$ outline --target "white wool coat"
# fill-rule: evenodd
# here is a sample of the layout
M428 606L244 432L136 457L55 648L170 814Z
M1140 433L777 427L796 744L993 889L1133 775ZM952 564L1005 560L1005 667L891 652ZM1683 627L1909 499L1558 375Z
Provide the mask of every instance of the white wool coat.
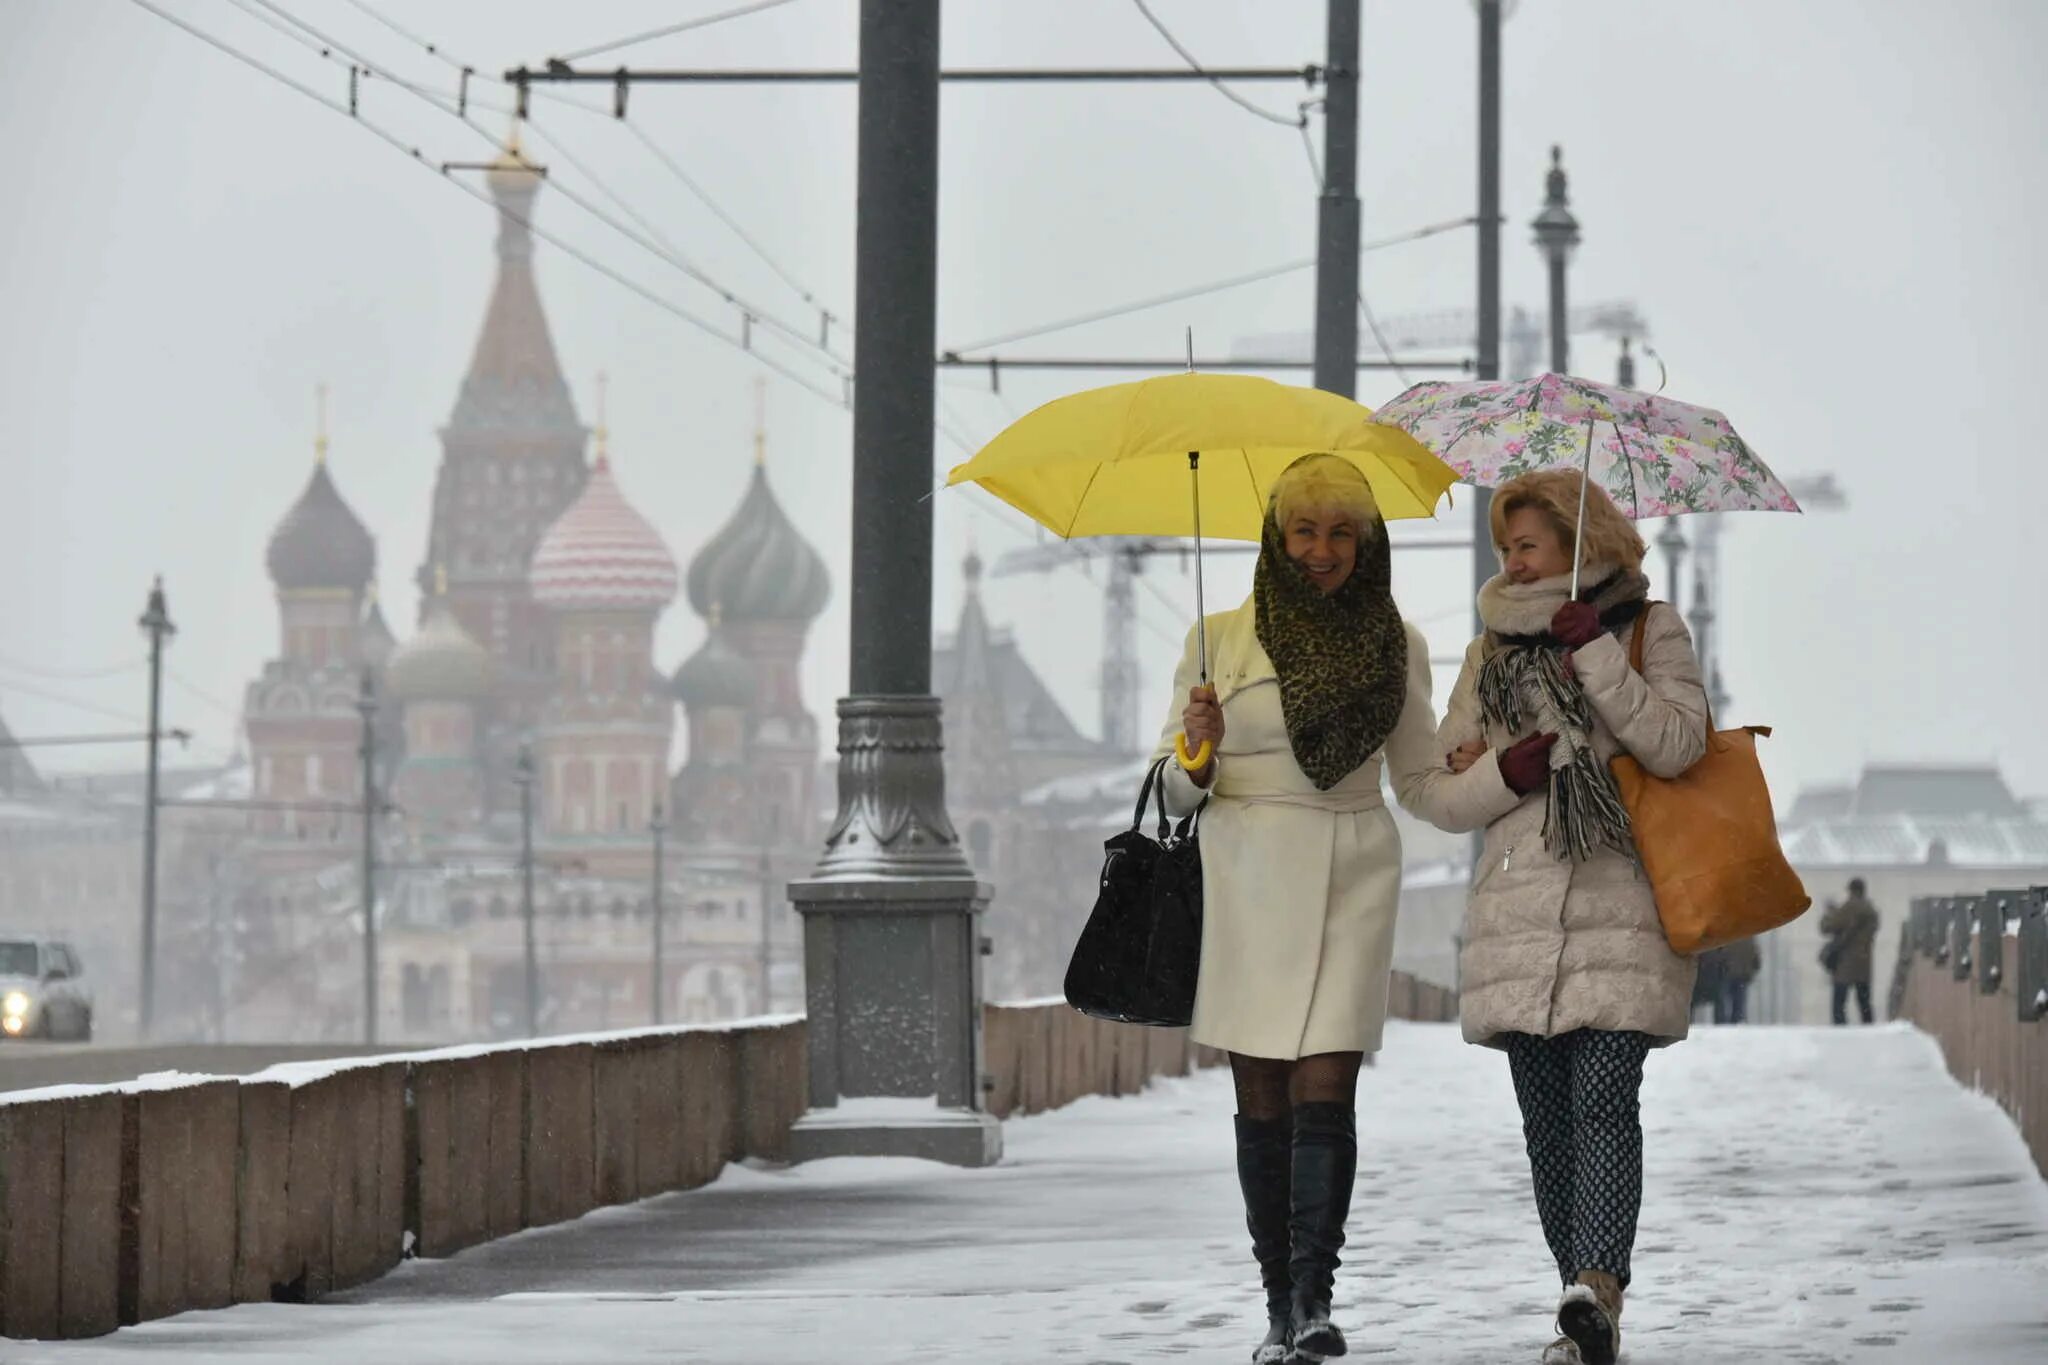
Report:
M1381 1045L1401 874L1401 840L1382 798L1382 771L1388 770L1402 805L1431 820L1484 809L1490 781L1480 768L1453 778L1437 740L1427 641L1407 625L1407 694L1395 729L1379 751L1332 789L1320 792L1296 762L1286 732L1274 664L1258 640L1251 600L1239 608L1207 617L1212 681L1225 715L1225 733L1208 793L1196 787L1175 761L1165 765L1167 808L1178 817L1194 809L1205 794L1211 798L1200 822L1204 892L1204 936L1191 1035L1205 1045L1255 1057L1286 1059L1331 1052L1374 1052ZM1191 629L1157 754L1171 753L1190 690L1199 682L1198 642Z
M1467 1041L1501 1047L1508 1032L1552 1037L1583 1028L1644 1032L1659 1046L1687 1036L1696 964L1669 948L1649 883L1635 859L1604 849L1585 862L1557 858L1544 847L1545 791L1519 797L1499 779L1498 756L1523 736L1484 724L1475 692L1486 640L1472 641L1435 742L1440 751L1483 737L1491 752L1464 775L1487 774L1493 790L1468 803L1438 804L1432 822L1455 833L1484 827L1484 843L1463 926L1459 985L1462 1030ZM1653 603L1645 627L1645 659L1640 676L1629 664L1628 632L1602 636L1573 652L1573 665L1594 711L1593 745L1602 764L1626 750L1655 777L1676 778L1703 757L1708 729L1707 703L1690 634L1676 609Z

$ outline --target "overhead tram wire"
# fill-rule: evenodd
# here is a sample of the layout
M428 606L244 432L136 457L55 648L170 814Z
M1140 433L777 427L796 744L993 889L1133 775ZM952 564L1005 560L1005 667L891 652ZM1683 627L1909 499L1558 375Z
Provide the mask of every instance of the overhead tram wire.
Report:
M83 669L57 669L25 663L6 656L0 656L0 670L16 672L34 677L58 681L78 681L104 678L139 671L147 666L147 658L141 658L97 668Z
M798 346L816 348L834 363L823 367L844 383L851 379L850 362L812 339L808 329L800 329L731 290L688 259L664 240L656 240L623 224L570 185L554 182L556 190L565 198L647 252L718 295L722 301L742 315L742 348L747 350L755 322L781 333ZM338 52L362 70L400 88L467 126L492 147L503 147L502 140L463 113L452 97L403 79L373 59L289 12L273 0L234 0L245 11L252 3L293 25L332 51L320 50L323 58L334 61ZM535 126L569 163L644 226L646 221L605 185L595 173L562 147L561 140Z
M555 234L502 208L487 193L441 171L415 147L318 91L147 0L129 0L135 6L184 31L226 55L257 70L362 127L415 163L479 202L527 228L532 235L655 306L737 350L806 391L840 409L851 407L845 392L836 394L770 356L748 347L713 323L658 293Z
M821 315L821 343L829 334L831 325L843 321L844 311L835 311L790 272L637 122L618 118L612 110L547 89L527 87L531 99L542 100L623 125L663 167L772 272L806 304ZM428 54L470 78L481 79L509 89L512 85L497 75L487 74L447 52L438 44L399 25L364 0L346 0L350 5L403 39L424 49ZM470 103L494 112L516 114L516 107L471 98ZM559 146L558 140L543 132L544 139Z
M570 63L672 35L711 26L727 20L743 17L792 3L792 0L755 0L755 2L733 9L684 21L570 53L555 59L566 63Z
M969 353L997 345L1033 339L1096 322L1107 321L1168 304L1182 302L1313 268L1317 260L1310 256L1157 296L1152 296L1094 312L1037 325L947 349L947 354L973 359ZM1420 240L1473 225L1475 220L1469 216L1434 224L1362 244L1361 254Z
M1293 119L1277 114L1241 96L1217 77L1209 76L1209 82L1217 91L1248 112L1266 121L1289 127L1305 127L1307 122L1306 102ZM1188 48L1180 42L1147 5L1146 0L1133 0L1134 5L1150 24L1186 63L1191 70L1207 76L1207 70Z
M133 712L119 710L30 684L12 680L0 680L0 692L11 691L22 693L87 714L147 728L148 720Z

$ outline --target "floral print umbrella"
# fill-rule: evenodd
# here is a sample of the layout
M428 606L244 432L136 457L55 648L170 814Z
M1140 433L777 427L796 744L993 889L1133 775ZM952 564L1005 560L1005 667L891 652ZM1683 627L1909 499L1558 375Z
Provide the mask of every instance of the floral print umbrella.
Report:
M1457 470L1462 482L1493 488L1525 473L1586 464L1589 435L1591 476L1633 520L1701 512L1801 510L1787 489L1736 433L1726 417L1712 409L1564 375L1546 374L1524 381L1426 382L1415 385L1375 411L1374 420L1402 428Z
M1523 381L1425 382L1413 386L1375 411L1373 420L1406 430L1458 472L1461 482L1492 488L1531 472L1577 466L1633 519L1725 511L1801 511L1790 492L1736 433L1726 416L1712 409L1565 375L1545 374ZM1574 591L1579 556L1574 546Z

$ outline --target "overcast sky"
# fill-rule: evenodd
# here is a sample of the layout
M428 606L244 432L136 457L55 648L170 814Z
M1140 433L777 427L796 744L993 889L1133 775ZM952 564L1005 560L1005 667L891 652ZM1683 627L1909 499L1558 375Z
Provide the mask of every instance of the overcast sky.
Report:
M1732 720L1775 723L1769 758L1780 799L1884 760L1998 762L2019 792L2048 795L2040 519L2048 482L2031 403L2048 362L2039 225L2048 209L2048 101L2030 64L2048 43L2048 9L2034 0L1719 0L1529 0L1505 28L1507 302L1538 307L1543 278L1525 226L1540 202L1548 145L1562 142L1584 240L1571 277L1576 300L1634 300L1670 367L1669 394L1719 406L1781 475L1837 474L1848 510L1731 521L1721 613ZM177 625L165 711L213 757L232 749L241 689L278 647L264 543L311 469L315 383L332 386L332 473L378 539L379 583L401 635L410 629L439 448L494 271L492 211L367 131L123 0L0 0L0 716L21 736L124 727L146 704L137 617L152 573L164 572ZM948 89L944 101L939 341L954 345L1313 254L1315 188L1300 135L1192 86ZM599 370L611 374L613 449L621 484L684 562L735 506L747 474L755 361L545 245L536 266L558 349L587 421ZM851 87L636 89L630 117L804 289L851 315L854 154ZM1366 0L1362 210L1369 240L1474 211L1475 23L1457 0ZM532 145L557 184L619 197L726 287L807 328L809 305L609 114L539 104ZM770 472L789 512L835 568L835 596L810 648L806 694L822 720L845 685L850 420L844 408L770 374ZM1128 0L952 0L943 17L948 63L1172 65L1177 59ZM483 73L602 43L673 19L674 3L369 0ZM1021 353L1174 354L1188 325L1204 349L1310 324L1312 275L1305 273L1007 348ZM853 0L802 0L594 62L851 67L857 56ZM1071 571L989 582L985 597L1085 728L1095 728L1100 588ZM1296 65L1321 59L1320 0L1156 0L1159 15L1207 63ZM1367 256L1363 288L1383 317L1470 305L1475 245L1461 232ZM934 477L1031 405L1110 376L1008 374L998 397L978 375L944 374ZM678 306L734 334L738 315L711 293L550 190L538 222ZM330 97L346 99L347 72L223 0L152 0ZM402 77L453 92L455 72L344 0L291 0L291 10ZM972 542L990 557L1032 538L1006 508L940 495L938 621L958 612L960 560ZM361 111L431 163L490 156L481 136L376 77ZM1399 598L1444 654L1464 641L1470 572L1452 556L1400 558ZM1162 565L1140 596L1152 725L1193 601L1190 580ZM662 619L658 663L673 669L705 628L681 602ZM1247 564L1212 566L1211 608L1244 593ZM1573 368L1611 378L1612 344L1580 337ZM1280 85L1242 93L1289 116L1304 92ZM1359 397L1383 402L1401 383L1368 373ZM831 392L838 382L798 351L781 351ZM73 750L67 764L133 758Z

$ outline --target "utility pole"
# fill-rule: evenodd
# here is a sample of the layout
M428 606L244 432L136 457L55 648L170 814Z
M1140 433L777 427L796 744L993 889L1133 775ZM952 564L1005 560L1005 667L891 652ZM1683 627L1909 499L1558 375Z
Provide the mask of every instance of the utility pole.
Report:
M1477 318L1476 375L1479 380L1499 380L1501 356L1501 35L1504 0L1474 0L1478 14L1478 103ZM1476 610L1477 591L1499 571L1490 526L1491 490L1475 487L1472 498L1474 523L1472 557L1474 595L1473 632L1476 636L1485 630Z
M664 838L667 827L660 802L655 802L649 828L653 841L653 871L651 893L652 923L652 958L651 1021L654 1026L662 1025L665 990L663 885L664 881Z
M379 1013L378 984L379 971L375 879L375 823L380 806L375 785L375 719L377 710L372 669L364 667L356 706L361 720L360 755L362 804L361 890L364 921L363 955L364 963L364 1033L366 1045L376 1043Z
M1325 156L1318 208L1318 241L1314 383L1317 388L1348 397L1356 396L1358 348L1360 203L1357 196L1359 55L1362 0L1328 0L1326 90L1324 105Z
M154 1021L156 922L157 856L162 655L165 641L177 632L168 614L162 577L158 574L148 595L145 612L137 623L150 638L149 695L144 829L142 931L140 970L139 1031L145 1040L151 1036Z
M1534 240L1545 257L1548 275L1550 350L1550 371L1559 374L1569 373L1570 324L1567 296L1567 269L1580 239L1579 224L1569 208L1566 174L1561 165L1561 147L1552 146L1552 164L1546 178L1546 194L1543 208L1533 222Z
M534 866L532 829L533 823L533 790L535 783L535 771L530 743L523 741L518 752L514 780L520 789L522 839L520 860L522 884L522 912L525 976L525 1031L528 1038L538 1037L539 987L533 886Z
M850 694L839 701L838 811L815 871L788 890L804 920L807 976L809 1107L790 1133L795 1159L848 1155L908 1155L979 1167L1001 1158L1001 1127L983 1106L979 924L993 889L976 878L945 809L941 704L930 692L932 509L929 494L933 428L939 125L939 0L861 0L855 312L858 383L854 391ZM882 1121L840 1102L888 1098L895 1116Z

